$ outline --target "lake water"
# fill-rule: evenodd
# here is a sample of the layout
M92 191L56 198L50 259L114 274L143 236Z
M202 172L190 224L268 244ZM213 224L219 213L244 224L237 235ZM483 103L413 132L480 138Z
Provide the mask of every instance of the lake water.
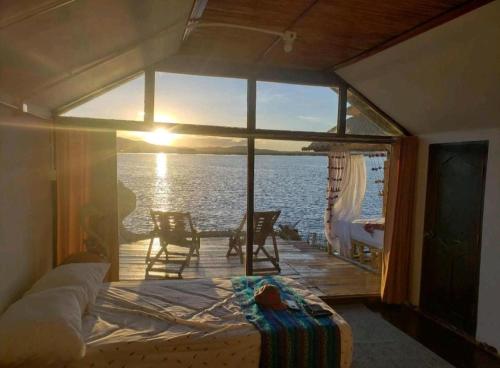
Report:
M246 210L246 156L236 155L167 154L118 154L118 177L137 197L136 209L124 220L125 227L134 232L145 232L153 229L150 220L149 209L191 212L196 227L200 230L224 230L236 228ZM298 227L303 236L310 232L323 232L323 216L326 204L327 164L327 156L256 156L255 163L255 210L274 210L279 208L282 212L277 223L293 223L300 220ZM362 218L379 217L381 213L382 199L379 194L380 185L374 182L372 166L379 164L367 158L367 190L362 208Z

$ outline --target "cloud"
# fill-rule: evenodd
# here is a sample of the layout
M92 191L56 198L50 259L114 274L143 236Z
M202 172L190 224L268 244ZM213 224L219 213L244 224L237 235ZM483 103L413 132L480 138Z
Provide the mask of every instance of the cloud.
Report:
M287 100L287 96L285 94L281 93L277 93L266 91L261 91L263 92L257 94L257 98L259 103L268 103L272 102L285 101Z
M321 119L320 117L312 116L307 116L299 115L298 118L303 120L312 121L318 122L322 120Z

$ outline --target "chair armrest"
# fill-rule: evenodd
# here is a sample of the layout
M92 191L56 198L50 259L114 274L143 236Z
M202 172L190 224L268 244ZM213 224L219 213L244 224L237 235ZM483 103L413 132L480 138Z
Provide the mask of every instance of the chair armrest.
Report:
M201 240L200 233L200 232L195 229L194 229L192 233L193 240L194 239L195 239L199 241Z

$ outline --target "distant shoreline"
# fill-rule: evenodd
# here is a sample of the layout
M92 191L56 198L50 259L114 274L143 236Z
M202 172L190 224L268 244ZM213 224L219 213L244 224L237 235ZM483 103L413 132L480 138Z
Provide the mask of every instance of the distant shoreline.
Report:
M184 152L162 151L153 151L148 152L140 151L142 152L121 151L116 152L122 154L158 154L156 153L172 154L187 155L185 154L200 155L210 155L233 156L245 156L248 154L245 152L215 152L205 151ZM272 152L257 152L257 149L254 155L259 156L326 156L328 153L318 152L282 152L278 151Z
M152 144L142 141L137 141L119 137L117 140L117 153L159 153L182 154L200 154L223 155L247 155L247 147L239 145L226 147L216 146L212 146L195 148L168 146L161 146ZM261 149L257 148L254 153L257 155L282 156L325 156L327 152L303 151L281 151L269 149Z

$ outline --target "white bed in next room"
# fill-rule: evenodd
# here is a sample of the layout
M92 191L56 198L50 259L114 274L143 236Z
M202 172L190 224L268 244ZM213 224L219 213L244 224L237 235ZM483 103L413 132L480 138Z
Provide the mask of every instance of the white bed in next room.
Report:
M378 229L372 229L372 231L367 231L365 228L366 225L385 225L385 218L376 218L374 219L356 219L350 223L350 235L352 240L358 241L367 245L375 248L382 249L384 241L384 230Z

